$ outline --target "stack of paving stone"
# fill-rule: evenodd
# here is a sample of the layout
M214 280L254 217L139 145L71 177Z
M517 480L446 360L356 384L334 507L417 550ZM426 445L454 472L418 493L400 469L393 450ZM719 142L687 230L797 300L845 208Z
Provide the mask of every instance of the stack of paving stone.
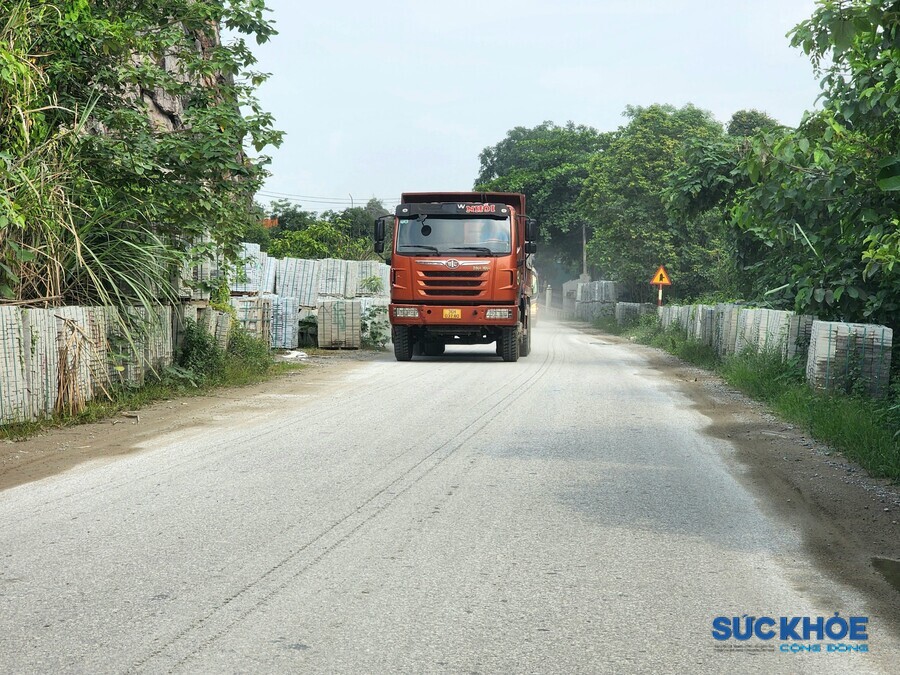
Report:
M807 361L806 373L807 381L814 387L827 390L852 391L859 387L873 396L884 396L888 391L891 360L892 329L882 325L813 321L811 329L811 337Z
M259 293L261 289L263 273L263 255L260 249L260 245L255 243L242 243L242 249L237 270L237 279L231 282L230 289L232 293Z
M272 309L271 336L271 347L278 349L293 349L298 346L299 334L299 313L300 307L298 299L273 295L264 296L270 298Z
M271 338L271 330L273 306L272 295L264 295L260 296L240 296L230 298L230 304L235 310L237 320L244 329L253 336L264 341L268 344Z
M359 299L352 300L331 298L320 298L318 307L317 318L318 323L317 330L318 347L323 348L346 348L355 349L361 346L361 304Z
M278 261L275 285L275 293L280 296L297 298L301 307L316 308L319 294L321 275L321 261L291 258L286 258Z
M651 303L635 303L619 302L615 304L615 316L617 324L623 326L636 324L642 316L656 312L657 306Z
M595 281L591 282L580 283L576 286L575 297L575 317L580 320L591 321L601 317L611 317L615 315L615 306L618 296L618 288L616 282L608 281Z

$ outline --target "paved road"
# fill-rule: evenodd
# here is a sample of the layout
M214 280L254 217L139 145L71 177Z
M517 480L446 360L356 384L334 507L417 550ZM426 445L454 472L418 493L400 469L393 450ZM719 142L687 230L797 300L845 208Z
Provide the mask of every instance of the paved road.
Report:
M717 653L710 625L715 615L794 616L868 615L866 605L854 592L828 580L804 555L796 535L769 517L736 476L731 447L702 433L707 420L634 349L546 322L539 329L531 356L514 364L498 362L491 348L451 349L445 358L398 363L387 357L341 371L316 395L298 394L291 415L265 416L265 394L250 402L248 416L158 438L137 453L0 492L0 669L4 672L486 672L891 672L900 657L895 634L872 617L869 654Z

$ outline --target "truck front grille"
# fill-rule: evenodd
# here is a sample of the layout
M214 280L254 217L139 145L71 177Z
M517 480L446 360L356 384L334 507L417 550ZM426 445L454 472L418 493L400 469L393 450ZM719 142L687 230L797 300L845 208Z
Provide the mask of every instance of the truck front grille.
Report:
M420 293L425 296L435 298L441 297L446 298L477 297L485 292L487 272L441 270L418 271L417 287Z

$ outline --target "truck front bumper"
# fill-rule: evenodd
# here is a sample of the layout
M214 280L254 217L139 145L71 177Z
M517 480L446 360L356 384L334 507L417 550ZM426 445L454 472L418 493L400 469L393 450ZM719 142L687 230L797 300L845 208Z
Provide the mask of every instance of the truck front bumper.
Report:
M421 305L397 303L392 303L388 306L391 325L420 326L458 326L462 327L485 326L515 326L519 320L518 306L512 305L472 305L468 306L450 305Z

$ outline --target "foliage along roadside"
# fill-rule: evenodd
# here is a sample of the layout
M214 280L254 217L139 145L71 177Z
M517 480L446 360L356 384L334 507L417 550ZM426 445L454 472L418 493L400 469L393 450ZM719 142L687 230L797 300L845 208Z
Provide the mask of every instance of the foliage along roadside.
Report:
M591 235L587 258L594 275L622 281L630 301L646 300L651 290L646 280L658 264L665 264L675 283L668 294L684 300L712 294L724 299L746 298L761 305L817 315L821 319L882 323L900 331L900 51L900 7L893 0L848 0L838 3L820 0L812 16L790 32L790 41L810 57L823 86L823 111L809 114L796 130L785 127L757 110L736 111L725 130L706 113L690 105L679 108L662 105L625 109L626 123L613 133L570 124L562 128L547 122L532 129L514 128L501 143L484 150L476 188L523 189L540 208L545 241L536 258L539 267L565 266L570 279L580 272L580 241L571 237L573 223L585 222ZM558 157L567 150L571 159Z
M120 0L60 0L52 4L33 0L11 0L0 35L0 299L22 303L142 305L148 307L174 297L173 284L184 262L216 245L233 255L244 230L253 219L252 199L265 175L266 157L248 157L243 150L245 141L260 152L267 144L278 145L281 136L252 94L266 76L250 70L255 61L243 38L249 36L262 43L274 33L261 0L173 0L163 3L137 3ZM239 36L227 44L219 44L220 25Z

